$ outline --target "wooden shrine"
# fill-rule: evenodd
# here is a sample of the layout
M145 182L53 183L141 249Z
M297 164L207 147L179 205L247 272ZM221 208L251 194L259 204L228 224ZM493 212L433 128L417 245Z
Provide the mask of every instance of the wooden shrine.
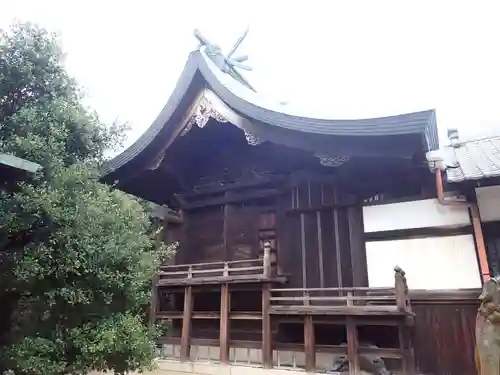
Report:
M366 207L405 200L422 200L436 198L435 180L428 168L424 153L438 147L435 114L433 110L381 118L358 120L331 120L306 117L287 105L271 102L258 94L235 69L237 65L201 36L202 48L192 53L169 101L151 126L137 142L103 167L103 181L129 193L156 203L164 208L162 241L180 244L174 258L160 268L154 281L151 314L152 323L169 322L167 334L159 343L172 349L172 356L180 361L195 361L202 351L214 354L216 362L229 363L243 361L268 368L291 366L309 371L334 370L355 374L381 366L405 374L414 374L419 363L426 369L439 367L418 357L414 347L414 324L422 324L421 332L431 332L427 322L418 320L410 287L412 276L393 264L376 280L389 280L373 286L366 252L366 241L381 241L380 233L367 233ZM386 231L384 235L399 239L400 233ZM415 296L421 304L421 292Z

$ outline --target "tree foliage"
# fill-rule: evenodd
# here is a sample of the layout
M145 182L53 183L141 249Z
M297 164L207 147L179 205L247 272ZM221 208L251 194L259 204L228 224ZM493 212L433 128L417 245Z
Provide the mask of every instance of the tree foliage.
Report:
M119 145L123 132L123 126L106 127L82 103L82 96L76 83L64 69L62 53L57 38L43 29L29 24L20 24L0 33L0 152L13 154L44 166L43 172L13 189L0 195L0 332L0 372L31 375L84 374L92 370L114 369L118 373L144 368L151 364L153 356L151 336L144 319L152 275L164 252L154 249L151 239L151 224L139 201L98 182L98 166L103 160L105 150Z

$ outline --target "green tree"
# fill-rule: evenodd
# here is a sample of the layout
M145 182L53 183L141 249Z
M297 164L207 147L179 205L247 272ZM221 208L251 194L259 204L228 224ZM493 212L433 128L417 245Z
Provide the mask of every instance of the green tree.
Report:
M153 247L151 224L139 201L98 182L98 168L107 149L119 146L123 133L123 126L106 127L82 103L82 96L76 83L68 74L63 65L63 56L56 36L34 25L19 24L0 32L0 152L13 154L44 166L43 172L9 192L1 192L0 200L0 373L35 375L85 374L92 370L114 369L118 374L150 366L155 352L145 320L152 275L164 253Z

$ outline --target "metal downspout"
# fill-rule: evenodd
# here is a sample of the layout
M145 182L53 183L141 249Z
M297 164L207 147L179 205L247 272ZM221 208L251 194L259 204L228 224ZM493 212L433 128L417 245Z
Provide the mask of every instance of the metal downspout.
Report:
M441 169L436 168L435 174L436 178L437 199L441 205L456 206L464 206L470 209L475 240L479 260L481 279L485 282L490 279L490 275L485 244L478 207L476 203L454 199L446 199L444 193L442 174Z

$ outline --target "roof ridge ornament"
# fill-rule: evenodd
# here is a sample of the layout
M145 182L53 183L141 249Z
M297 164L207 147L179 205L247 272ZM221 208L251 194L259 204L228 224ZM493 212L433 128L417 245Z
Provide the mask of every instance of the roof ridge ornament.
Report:
M249 25L242 35L238 39L230 50L228 54L224 55L219 45L211 42L205 37L201 33L198 29L194 29L194 35L200 43L198 49L205 53L206 56L211 59L220 70L225 73L230 75L234 79L238 81L253 91L256 91L237 69L251 71L252 69L249 65L242 64L248 60L248 55L243 55L233 56L246 37L249 31Z
M338 167L350 160L348 156L332 155L325 154L319 153L315 153L314 156L320 159L320 164L327 167Z
M227 123L229 121L211 101L204 95L202 95L197 102L183 130L181 131L180 136L186 135L192 128L196 124L200 128L204 128L212 117L214 119L220 123ZM249 145L256 146L264 142L263 140L246 130L244 130L246 140Z
M188 133L191 129L194 123L200 128L204 128L208 122L210 118L213 118L220 123L225 123L229 121L226 118L216 110L210 101L204 96L202 96L195 107L194 112L191 116L187 124L184 129L181 133L181 137L182 136Z

